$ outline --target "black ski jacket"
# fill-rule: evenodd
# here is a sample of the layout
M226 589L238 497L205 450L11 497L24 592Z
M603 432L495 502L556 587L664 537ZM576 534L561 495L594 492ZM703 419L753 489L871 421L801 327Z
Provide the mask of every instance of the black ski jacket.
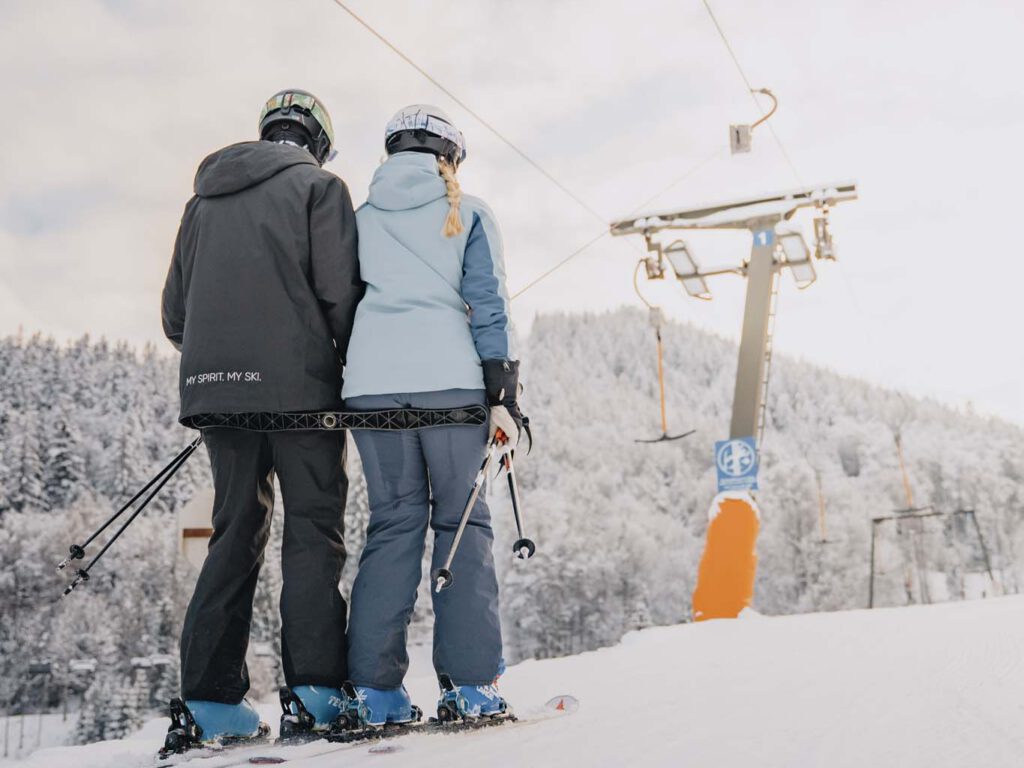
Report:
M194 184L195 195L185 207L163 293L162 314L164 333L182 353L180 368L181 421L198 414L303 411L339 408L343 366L356 308L364 288L359 276L356 222L349 192L343 181L319 167L308 151L288 145L257 141L231 145L207 157L199 167Z

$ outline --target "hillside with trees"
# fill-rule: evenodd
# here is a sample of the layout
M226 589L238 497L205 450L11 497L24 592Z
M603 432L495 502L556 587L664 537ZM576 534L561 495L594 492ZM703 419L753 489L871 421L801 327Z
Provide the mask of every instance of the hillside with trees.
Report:
M64 345L39 337L0 340L0 706L13 713L66 706L80 711L76 738L89 741L122 735L171 696L177 685L177 634L195 573L180 556L175 511L209 483L206 456L200 450L106 556L88 583L65 600L56 600L68 578L54 565L188 442L193 434L177 424L176 358L152 348L138 350L86 338ZM670 421L674 430L697 429L696 434L676 442L652 445L633 442L659 432L653 333L641 312L624 310L598 315L542 315L524 341L524 409L532 419L536 444L518 463L529 531L539 548L529 562L511 560L512 517L503 481L491 488L508 661L557 656L611 644L632 628L686 621L711 500L716 489L711 445L728 431L736 350L733 342L675 323L665 329ZM1017 591L1024 574L1024 430L1013 424L910 397L780 356L773 365L758 501L763 512L755 609L768 615L866 607L873 519L908 506L893 437L900 435L915 503L942 513L975 510L977 531L959 515L876 525L875 604L892 605ZM267 695L279 684L277 597L281 515L277 514L258 593L250 657L255 695ZM354 446L349 464L352 481L346 521L349 554L342 589L348 591L358 558L367 514L366 492ZM416 640L429 638L430 603L425 582L410 632ZM49 677L29 672L39 660L53 663Z

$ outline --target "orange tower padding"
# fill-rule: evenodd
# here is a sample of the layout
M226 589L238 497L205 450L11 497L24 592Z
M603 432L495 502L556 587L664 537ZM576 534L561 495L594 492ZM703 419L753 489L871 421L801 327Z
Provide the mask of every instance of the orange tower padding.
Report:
M695 621L719 618L736 618L752 601L757 562L756 547L760 516L755 501L746 493L718 494L712 504L704 553L699 568L696 588L693 595L693 615Z

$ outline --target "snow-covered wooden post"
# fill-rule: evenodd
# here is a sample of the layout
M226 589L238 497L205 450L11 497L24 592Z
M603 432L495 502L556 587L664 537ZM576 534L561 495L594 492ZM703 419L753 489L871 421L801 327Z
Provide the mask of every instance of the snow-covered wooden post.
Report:
M212 525L212 515L214 500L214 489L198 490L189 502L180 508L178 514L179 545L181 555L198 569L202 567L206 557L210 538L213 532Z

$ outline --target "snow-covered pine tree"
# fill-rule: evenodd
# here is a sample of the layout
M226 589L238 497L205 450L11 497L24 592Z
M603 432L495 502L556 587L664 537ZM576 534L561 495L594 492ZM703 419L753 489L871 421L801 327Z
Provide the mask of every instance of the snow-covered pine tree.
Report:
M6 466L2 463L4 457L0 456L0 520L2 520L4 513L12 508L10 493L7 488L9 476L9 471Z
M166 653L168 663L157 668L152 688L150 692L148 705L151 709L155 707L159 711L165 711L169 701L179 695L180 665L179 655L175 652ZM179 634L177 627L170 636L175 637Z
M86 691L84 695L76 726L74 741L78 744L86 744L101 741L108 738L113 688L109 675L98 675Z
M153 708L151 703L152 681L154 676L152 668L134 669L130 682L130 686L126 692L126 698L128 705L126 709L126 733L137 729L151 713Z
M84 460L79 454L79 441L73 434L65 412L55 419L46 441L46 462L43 475L44 492L52 508L66 509L81 493L84 480Z
M44 464L39 452L37 420L31 414L18 420L10 436L12 443L8 447L13 459L14 468L9 477L8 486L10 507L18 511L47 509L47 499L44 483Z
M642 589L637 594L633 608L628 618L628 628L635 630L639 630L648 627L653 623L646 595L646 590Z
M9 488L12 477L11 454L11 447L15 444L9 433L11 415L7 413L0 413L0 518L7 509L12 509ZM5 346L0 342L0 366L4 365L8 356L5 353ZM4 402L1 393L0 402ZM3 391L0 385L0 393Z
M132 404L116 422L114 442L105 450L103 468L101 475L104 490L111 499L128 499L145 484L152 473L152 461L148 454L144 439L145 430L139 414L141 407L137 404Z

